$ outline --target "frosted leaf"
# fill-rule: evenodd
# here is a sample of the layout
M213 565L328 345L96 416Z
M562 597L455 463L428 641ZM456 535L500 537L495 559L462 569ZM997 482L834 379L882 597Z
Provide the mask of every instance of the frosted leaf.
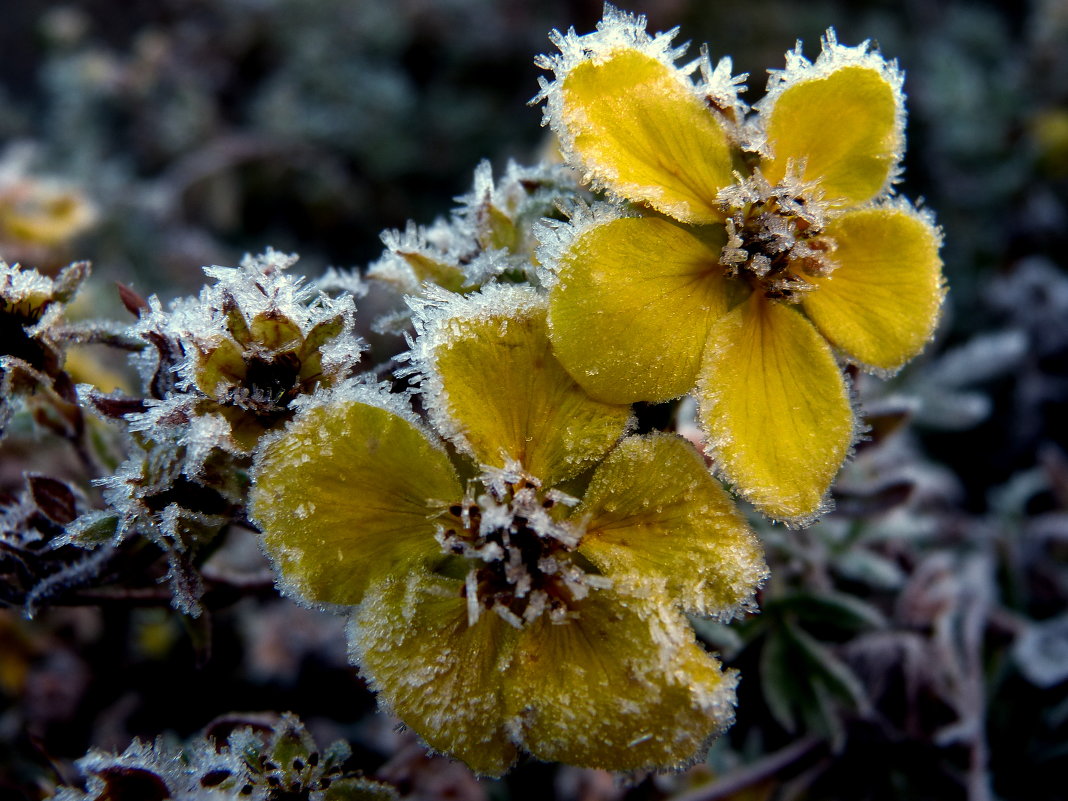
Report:
M1024 332L1019 330L1010 330L1002 332L980 335L942 355L925 369L929 382L940 387L955 389L974 385L1003 375L1016 367L1027 351L1028 341Z
M381 258L368 268L368 278L390 284L402 293L416 294L425 281L456 291L467 283L462 266L478 252L477 244L468 232L464 232L440 218L429 228L409 222L404 230L387 230L381 237L386 249Z
M1068 679L1068 616L1063 615L1053 619L1029 625L1015 643L1013 650L1013 655L1019 669L1030 682L1036 686L1045 689L1053 687Z
M5 307L9 308L19 306L36 307L51 299L56 289L56 284L53 279L31 268L24 268L18 264L9 264L0 258L0 296Z

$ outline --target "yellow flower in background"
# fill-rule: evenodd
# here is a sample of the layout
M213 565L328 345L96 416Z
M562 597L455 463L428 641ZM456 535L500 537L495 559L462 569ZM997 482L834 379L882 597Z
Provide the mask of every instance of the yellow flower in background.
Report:
M553 357L548 339L545 297L530 288L486 286L479 294L427 300L419 310L412 360L435 432L425 429L398 397L368 386L343 386L308 404L286 429L260 446L250 505L283 585L309 602L355 607L349 630L353 659L387 706L437 750L460 757L480 774L501 775L524 750L538 758L614 770L674 767L700 756L705 742L732 721L736 678L698 645L683 612L730 618L746 607L766 571L757 541L693 447L675 435L626 436L629 408L591 399ZM452 459L437 434L464 458Z
M549 317L554 351L567 370L592 396L608 402L665 401L695 390L718 471L768 516L791 523L807 524L825 508L827 489L857 436L857 424L839 358L876 373L895 371L921 350L936 326L944 290L939 254L940 234L929 215L890 195L904 149L902 75L869 46L845 47L829 32L815 63L792 51L785 69L772 73L767 94L748 118L727 59L713 67L707 55L683 68L675 66L685 49L670 46L675 32L647 35L644 20L609 7L591 35L553 33L561 54L538 59L556 78L541 81L546 120L560 138L565 155L593 186L628 204L579 209L568 225L545 227L539 258L554 272Z

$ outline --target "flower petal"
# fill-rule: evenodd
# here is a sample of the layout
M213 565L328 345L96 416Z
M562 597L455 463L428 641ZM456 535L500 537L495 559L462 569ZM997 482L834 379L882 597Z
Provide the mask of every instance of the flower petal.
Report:
M838 267L828 276L809 278L819 288L805 296L803 306L809 317L832 344L858 363L880 370L896 370L920 351L931 336L937 322L944 292L939 249L939 231L925 216L908 207L896 205L849 211L827 225L826 234L838 244L833 256Z
M626 437L596 470L576 516L590 516L579 551L612 580L634 583L650 576L664 581L672 601L692 613L729 618L750 599L767 572L759 542L718 482L710 475L701 456L681 437L656 433L647 437Z
M607 221L579 231L559 260L559 277L550 294L550 323L554 349L562 364L592 396L613 402L664 401L681 395L692 389L710 326L727 309L727 284L717 260L726 235L719 226L705 230L701 235L661 218L622 218Z
M724 219L715 202L717 191L733 181L733 157L729 139L722 125L697 95L685 74L652 55L623 45L602 57L582 60L572 66L561 79L558 132L566 151L574 155L593 180L628 201L648 204L655 209L686 223L708 223Z
M543 617L523 631L505 676L505 702L513 732L518 733L524 747L540 759L616 771L679 767L699 755L706 741L733 721L735 675L721 671L718 663L695 643L692 631L679 614L668 607L663 596L650 588L648 598L632 598L610 590L597 591L580 604L577 618L556 626Z
M724 317L712 330L698 388L701 422L708 432L720 472L769 517L800 525L810 521L823 510L825 495L854 438L854 420L844 380L827 343L805 317L789 306L756 293Z
M349 638L354 661L387 706L434 749L459 757L477 773L492 776L504 774L517 756L505 727L499 664L517 633L496 614L483 613L474 625L469 625L466 601L461 592L463 582L436 576L414 574L372 586L349 626Z
M436 504L442 506L462 497L463 490L445 453L436 447L408 420L384 408L353 401L339 401L308 409L258 453L250 499L251 514L263 532L264 543L284 582L307 600L337 604L357 604L371 582L381 577L410 570L415 565L442 558L442 551L434 538L435 526L430 516Z
M874 53L861 52L861 48L845 48L832 43L815 65L785 71L779 85L759 104L771 157L763 161L760 168L772 185L784 179L791 160L806 181L818 181L826 199L837 207L864 203L884 191L894 177L904 144L904 115L900 73Z
M491 287L478 294L455 299L421 324L423 337L416 360L428 371L424 389L431 415L438 429L482 464L502 468L508 460L518 461L524 469L550 486L580 472L588 462L598 459L622 436L631 414L628 407L594 401L567 373L552 353L548 336L545 296L529 288Z

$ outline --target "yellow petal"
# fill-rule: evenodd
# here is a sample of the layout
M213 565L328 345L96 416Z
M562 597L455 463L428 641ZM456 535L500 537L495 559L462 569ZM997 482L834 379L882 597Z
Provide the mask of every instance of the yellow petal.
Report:
M495 614L483 613L474 625L469 625L466 601L460 592L464 582L441 577L415 574L376 584L369 591L350 625L349 634L355 660L384 705L391 709L432 748L460 758L478 774L501 776L515 760L516 752L506 733L499 663L518 633Z
M590 517L579 551L612 580L633 584L651 576L664 581L672 601L692 613L728 617L749 600L767 572L758 541L717 481L709 473L702 458L687 441L674 435L656 434L646 437L628 437L620 443L597 469L576 515Z
M727 285L718 261L726 236L719 226L697 233L659 218L619 218L580 231L560 259L558 281L551 290L550 309L551 333L556 354L568 371L595 397L614 402L663 401L685 394L693 386L710 326L727 309Z
M22 188L30 194L23 203L17 203L7 208L0 207L0 230L13 240L52 247L66 242L84 231L95 222L96 212L90 203L78 192L51 189L39 184L30 183Z
M708 739L731 723L733 716L735 675L722 673L718 663L695 644L690 627L653 592L641 600L608 590L595 591L578 608L578 618L556 626L543 617L523 631L505 678L505 700L513 731L519 732L525 748L540 759L616 771L679 767L699 755Z
M591 398L568 374L553 355L548 338L545 297L530 289L497 287L457 300L423 330L421 360L429 366L431 375L425 383L432 416L438 428L482 464L501 468L507 460L517 461L530 473L550 486L579 473L586 464L602 457L623 433L630 416L629 407L602 403Z
M885 190L893 176L903 148L903 99L899 86L899 78L878 56L871 55L857 63L846 63L830 71L812 68L800 71L760 105L772 158L762 161L761 170L773 185L783 178L792 159L797 170L804 164L802 175L805 181L818 181L826 199L835 205L848 206L865 202Z
M436 540L432 511L462 497L462 489L445 453L433 446L411 422L383 408L354 401L338 401L306 411L258 454L250 498L251 513L263 532L264 541L284 583L308 600L338 604L357 604L371 581L443 557Z
M707 223L724 219L715 202L717 191L733 181L733 158L729 140L721 124L695 93L686 76L649 53L622 46L602 58L583 60L573 66L561 80L559 132L566 148L573 153L595 181L628 200L645 204L687 223Z
M939 251L940 239L938 231L922 214L901 205L850 211L828 224L826 234L838 244L832 258L838 265L829 276L808 278L819 289L806 295L802 304L811 319L834 346L865 367L894 371L919 352L931 336L937 322L944 292Z
M827 489L847 453L854 434L853 416L844 380L827 343L804 316L789 306L756 293L728 314L712 330L698 389L702 423L709 434L720 472L767 516L802 525L821 513Z

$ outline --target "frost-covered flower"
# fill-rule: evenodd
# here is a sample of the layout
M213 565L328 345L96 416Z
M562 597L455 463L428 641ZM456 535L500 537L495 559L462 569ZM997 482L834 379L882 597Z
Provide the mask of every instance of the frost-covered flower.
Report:
M697 644L683 611L728 618L746 608L765 571L759 544L693 447L675 435L625 436L630 409L591 399L553 357L547 334L546 299L533 288L490 286L467 297L439 295L415 304L418 334L410 354L435 431L424 427L399 397L365 385L347 385L308 403L284 431L267 439L257 452L250 506L285 589L312 603L356 606L349 629L353 659L389 708L435 749L456 755L481 774L501 775L523 750L539 758L619 770L677 766L700 755L703 744L732 720L735 678Z
M559 136L567 159L584 170L588 182L629 206L599 206L579 214L566 226L546 227L539 256L553 271L550 322L555 352L568 371L595 397L612 402L665 401L697 388L700 415L721 474L769 516L801 525L824 509L827 489L858 433L850 393L835 356L875 372L895 371L922 349L937 323L943 291L938 231L930 215L891 195L904 147L902 74L868 45L842 46L829 31L818 59L810 63L798 50L788 53L786 69L772 72L767 93L750 120L726 58L714 68L706 52L685 67L675 66L686 48L671 46L675 32L647 35L644 20L606 6L605 18L591 35L553 33L561 54L538 59L556 78L541 81L546 120Z
M472 292L491 280L520 283L537 281L533 224L543 217L559 215L559 207L571 205L583 194L572 170L559 164L546 164L524 168L510 161L503 175L495 181L490 163L484 160L476 169L471 191L456 199L458 204L448 219L440 218L428 227L411 223L403 230L387 230L381 237L386 248L381 257L368 268L367 278L408 294L421 294L424 284L456 292ZM394 319L386 318L381 327L387 328L398 323L407 323L407 312Z

